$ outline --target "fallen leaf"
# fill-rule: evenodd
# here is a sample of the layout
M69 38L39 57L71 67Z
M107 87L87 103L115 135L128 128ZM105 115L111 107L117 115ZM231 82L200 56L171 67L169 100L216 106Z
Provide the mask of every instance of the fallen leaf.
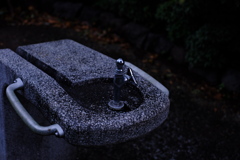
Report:
M222 94L220 93L216 93L218 94L215 94L213 98L217 100L221 100L222 98Z

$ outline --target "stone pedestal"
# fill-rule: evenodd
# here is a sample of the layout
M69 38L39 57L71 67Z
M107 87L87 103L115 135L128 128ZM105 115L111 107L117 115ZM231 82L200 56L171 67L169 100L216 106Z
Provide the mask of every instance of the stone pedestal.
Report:
M168 90L150 76L135 66L129 63L127 67L132 66L133 71L138 85L128 84L123 89L122 98L128 109L120 111L114 111L109 108L107 104L113 97L113 84L112 82L116 67L115 60L80 44L71 40L61 40L59 41L49 42L18 47L16 53L8 49L0 50L0 72L1 76L0 83L0 142L0 159L4 160L17 159L59 159L76 159L77 155L77 145L86 146L98 146L123 142L143 135L148 133L160 125L167 118L170 103L168 97ZM25 126L8 101L5 92L7 86L12 83L17 78L21 78L24 84L24 88L16 93L23 105L40 125L58 124L64 130L64 138L60 139L53 136L45 136L37 135Z

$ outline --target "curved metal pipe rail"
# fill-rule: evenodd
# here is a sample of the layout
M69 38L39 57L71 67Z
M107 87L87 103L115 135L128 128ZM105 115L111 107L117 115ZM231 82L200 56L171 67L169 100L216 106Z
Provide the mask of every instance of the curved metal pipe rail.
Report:
M125 64L133 70L135 71L144 78L155 86L162 91L168 96L169 96L169 90L159 82L151 76L136 66L129 62L125 62Z
M32 131L41 135L49 135L54 134L58 137L62 137L64 135L64 131L63 130L58 124L54 124L49 126L40 126L31 116L25 109L15 94L14 91L23 87L24 85L21 79L19 78L17 78L14 82L7 87L6 92L8 99L13 107L17 113L21 118L24 122Z

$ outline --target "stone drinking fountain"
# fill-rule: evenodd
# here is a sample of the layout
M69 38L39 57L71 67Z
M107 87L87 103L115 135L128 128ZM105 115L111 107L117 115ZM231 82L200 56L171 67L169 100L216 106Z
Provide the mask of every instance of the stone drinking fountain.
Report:
M168 98L169 94L168 90L160 83L145 72L132 64L121 59L115 60L109 57L71 40L61 40L56 41L17 47L16 53L8 49L0 50L0 73L3 78L0 82L2 94L0 101L4 105L11 104L23 121L33 131L41 135L55 135L62 138L72 145L91 146L98 146L123 142L146 134L158 127L167 117L169 110L170 103ZM50 126L40 126L24 108L24 105L18 97L24 97L24 100L28 102L39 110L50 124ZM6 89L6 96L2 91ZM3 99L5 96L8 100Z

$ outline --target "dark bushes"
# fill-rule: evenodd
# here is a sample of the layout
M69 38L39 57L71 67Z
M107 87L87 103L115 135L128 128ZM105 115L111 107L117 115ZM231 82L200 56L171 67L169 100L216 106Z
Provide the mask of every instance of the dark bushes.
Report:
M239 44L238 37L240 36L239 31L239 25L237 21L238 18L237 15L240 15L239 8L240 10L240 4L238 0L232 1L212 1L190 0L169 0L161 4L160 4L157 10L156 17L158 19L165 20L167 23L167 29L169 37L174 41L178 43L182 43L187 49L187 54L186 59L191 66L217 69L221 69L227 65L233 67L239 67L238 63L234 61L239 53Z
M156 30L164 25L170 39L176 43L184 46L187 50L186 60L191 66L196 67L218 69L222 69L226 65L240 69L239 64L236 60L237 54L240 54L240 45L238 40L240 35L239 29L240 25L238 24L240 12L240 1L236 0L229 1L225 0L214 0L210 1L204 0L163 0L159 1L151 0L146 1L142 0L101 0L94 3L103 9L111 11L121 16L123 16L133 21L144 25Z
M146 24L146 25L151 26L155 20L155 13L157 6L159 2L154 0L147 0L149 1L143 0L98 0L100 1L96 1L96 5L99 6L104 9L107 10L111 11L117 14L122 17L124 17L131 20L135 22Z

